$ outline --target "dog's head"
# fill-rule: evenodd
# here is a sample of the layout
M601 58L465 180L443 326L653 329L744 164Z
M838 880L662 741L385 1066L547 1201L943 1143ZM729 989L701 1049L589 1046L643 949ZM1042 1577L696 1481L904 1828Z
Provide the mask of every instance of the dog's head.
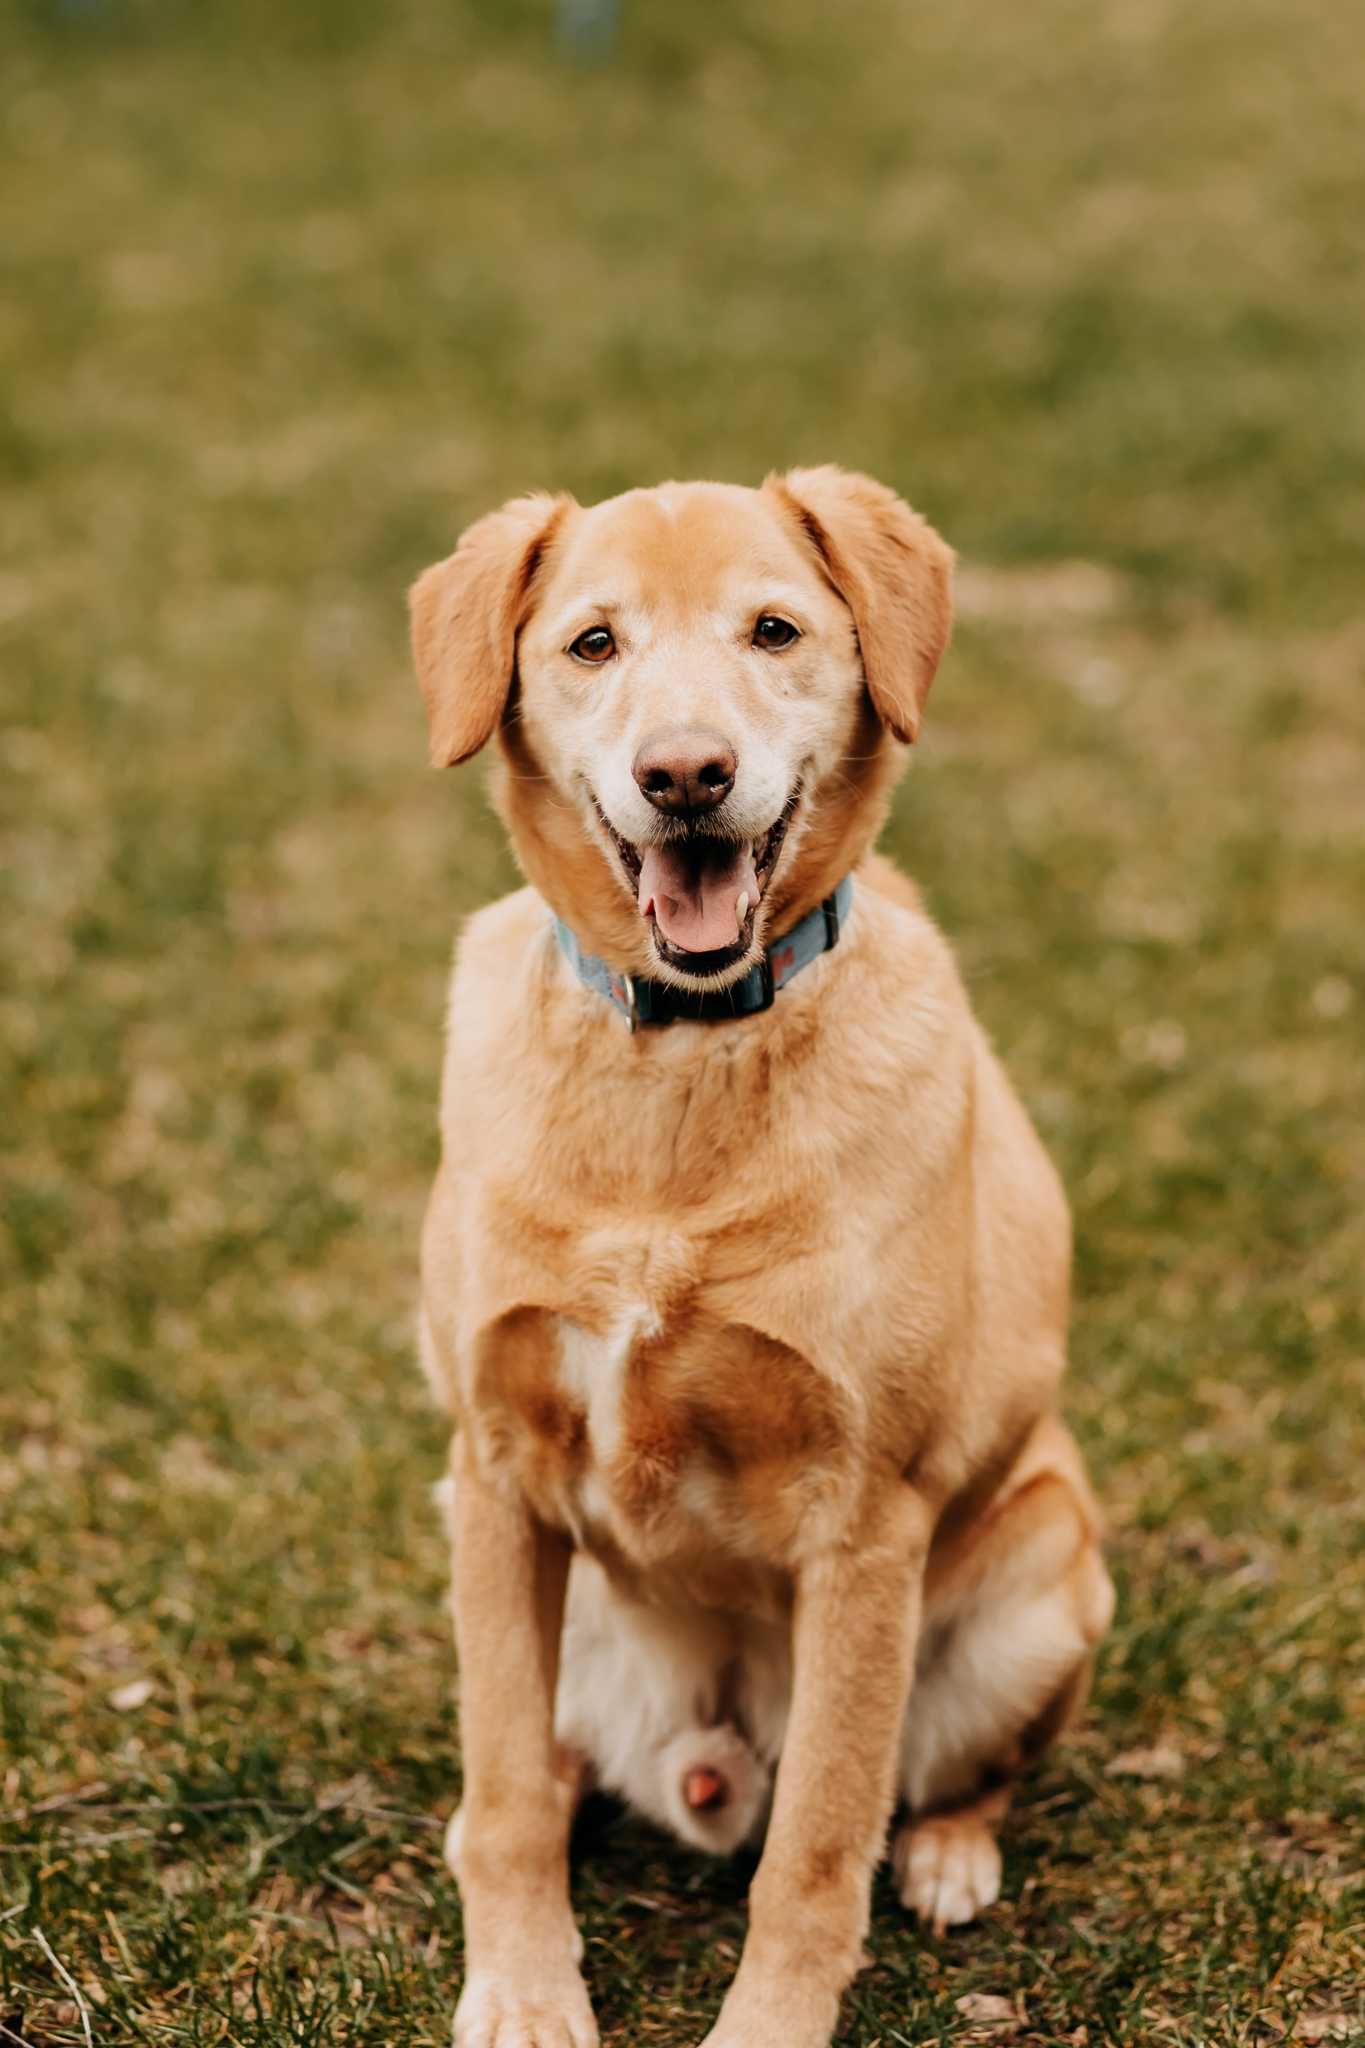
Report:
M770 941L828 893L876 837L904 743L913 740L951 625L951 550L897 496L869 478L826 466L771 478L758 490L698 482L635 491L585 510L568 496L518 498L468 529L451 557L426 571L411 591L414 656L429 715L432 760L443 767L470 757L498 732L502 762L498 801L526 874L583 941L618 969L695 988L724 986L746 972Z

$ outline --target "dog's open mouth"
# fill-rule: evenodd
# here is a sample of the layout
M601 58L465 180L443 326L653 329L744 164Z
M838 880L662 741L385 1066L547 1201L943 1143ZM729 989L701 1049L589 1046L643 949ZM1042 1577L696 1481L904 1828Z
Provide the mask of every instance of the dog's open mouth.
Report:
M662 842L636 846L619 834L598 806L598 816L617 853L634 892L641 915L650 924L657 952L666 963L693 976L714 975L736 964L751 948L757 910L775 869L800 793L799 784L775 821L758 840L738 840L691 828Z

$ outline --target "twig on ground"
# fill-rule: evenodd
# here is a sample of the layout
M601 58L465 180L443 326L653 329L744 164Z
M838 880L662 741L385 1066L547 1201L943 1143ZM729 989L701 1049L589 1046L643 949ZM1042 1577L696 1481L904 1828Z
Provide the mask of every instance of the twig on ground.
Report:
M41 1928L36 1927L32 1930L34 1939L76 2002L87 2047L94 2048L93 2037L88 2004L77 1982L55 1952Z

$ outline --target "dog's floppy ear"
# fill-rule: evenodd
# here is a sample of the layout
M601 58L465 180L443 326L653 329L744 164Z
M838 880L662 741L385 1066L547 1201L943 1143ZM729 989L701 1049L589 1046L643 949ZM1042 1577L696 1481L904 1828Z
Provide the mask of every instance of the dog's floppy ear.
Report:
M535 571L552 534L573 501L569 496L540 493L513 499L466 530L452 555L427 569L410 588L409 602L413 659L428 713L431 761L437 767L451 766L475 754L490 738L505 706L514 674L516 636L527 615Z
M831 465L772 475L766 483L797 517L853 616L870 697L880 718L899 740L910 742L918 736L924 702L951 633L953 550L899 496L870 477Z

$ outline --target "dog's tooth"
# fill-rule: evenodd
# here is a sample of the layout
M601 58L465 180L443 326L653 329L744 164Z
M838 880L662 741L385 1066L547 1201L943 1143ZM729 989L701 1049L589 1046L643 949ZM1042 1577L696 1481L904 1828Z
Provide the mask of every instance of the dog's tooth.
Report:
M742 892L737 899L736 908L737 925L742 927L748 912L750 899L747 892Z

